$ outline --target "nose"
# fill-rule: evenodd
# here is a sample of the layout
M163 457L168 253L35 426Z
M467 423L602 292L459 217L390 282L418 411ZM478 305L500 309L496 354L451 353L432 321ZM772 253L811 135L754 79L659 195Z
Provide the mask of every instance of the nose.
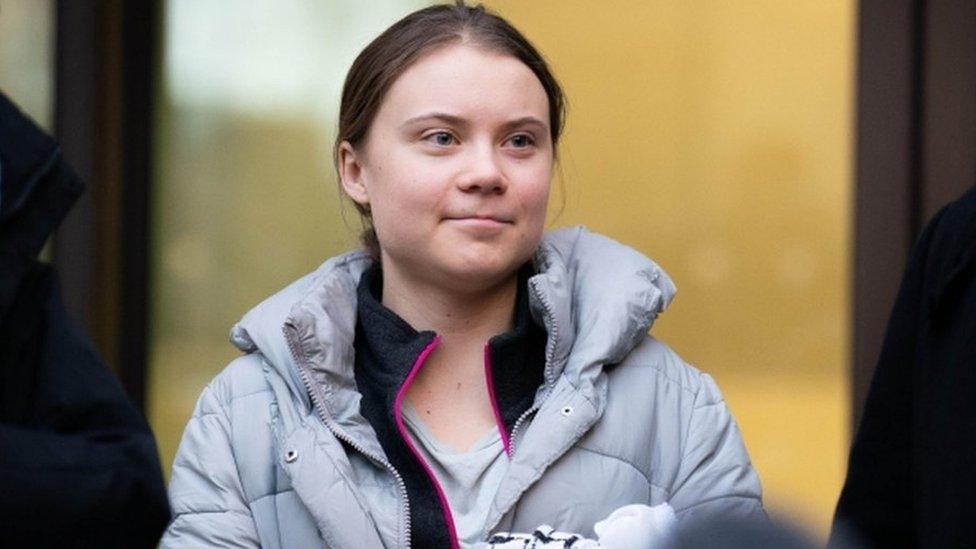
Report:
M494 150L490 147L480 147L470 152L470 157L465 170L458 179L458 187L465 192L485 194L502 194L507 190L508 182Z

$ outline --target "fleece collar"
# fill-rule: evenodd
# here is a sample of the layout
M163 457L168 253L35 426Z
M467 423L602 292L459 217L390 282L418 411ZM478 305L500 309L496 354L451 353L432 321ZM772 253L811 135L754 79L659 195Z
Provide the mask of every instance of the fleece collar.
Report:
M392 417L393 401L422 351L434 343L436 335L433 331L417 331L394 312L382 304L382 273L378 265L374 265L363 274L358 286L358 308L355 345L356 351L355 375L360 393L367 386L375 389L382 398L382 407L387 419ZM544 329L533 319L529 304L528 281L533 272L530 264L519 271L515 310L512 329L488 340L485 359L487 380L490 384L490 396L503 428L502 437L508 447L507 437L518 419L533 403L537 389L542 385L547 335Z

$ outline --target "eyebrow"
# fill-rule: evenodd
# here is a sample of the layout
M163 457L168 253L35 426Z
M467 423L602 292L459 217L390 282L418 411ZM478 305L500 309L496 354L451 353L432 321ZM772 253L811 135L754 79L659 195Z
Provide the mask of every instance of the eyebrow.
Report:
M438 120L458 126L465 127L469 125L468 121L461 117L443 112L431 112L410 118L401 124L401 128L421 121L430 120ZM525 125L536 125L543 129L547 129L547 125L536 117L530 116L525 116L503 123L501 129L506 130Z
M548 129L546 124L542 121L532 116L526 116L505 123L502 125L503 129L507 130L526 125L535 125L544 130Z

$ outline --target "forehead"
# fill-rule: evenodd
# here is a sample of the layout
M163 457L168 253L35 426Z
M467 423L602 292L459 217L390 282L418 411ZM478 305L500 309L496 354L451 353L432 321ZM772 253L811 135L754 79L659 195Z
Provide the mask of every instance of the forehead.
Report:
M467 45L452 45L426 54L404 71L389 89L377 115L377 120L394 123L428 112L443 112L474 120L493 120L504 121L525 116L533 116L548 123L548 99L540 81L524 63L514 57Z

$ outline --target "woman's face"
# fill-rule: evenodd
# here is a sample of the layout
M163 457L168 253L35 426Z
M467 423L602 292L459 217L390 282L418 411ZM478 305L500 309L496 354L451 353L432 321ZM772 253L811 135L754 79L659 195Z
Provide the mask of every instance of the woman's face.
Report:
M395 269L400 276L456 290L475 291L505 281L531 256L542 237L553 165L553 151L548 114L548 98L536 75L518 59L466 45L453 45L427 54L403 72L391 86L359 151L343 143L340 164L344 188L356 202L368 203L379 241L384 270Z

